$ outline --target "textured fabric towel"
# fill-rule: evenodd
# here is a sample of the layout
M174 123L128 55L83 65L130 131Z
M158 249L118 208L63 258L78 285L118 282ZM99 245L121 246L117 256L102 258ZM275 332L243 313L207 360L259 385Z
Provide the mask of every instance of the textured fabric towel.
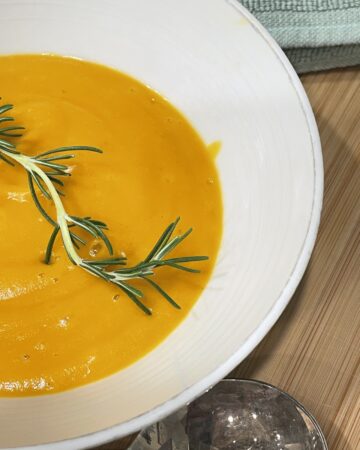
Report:
M360 0L239 0L247 9L251 11L268 30L283 49L296 69L300 73L315 71L339 67L352 66L360 64Z

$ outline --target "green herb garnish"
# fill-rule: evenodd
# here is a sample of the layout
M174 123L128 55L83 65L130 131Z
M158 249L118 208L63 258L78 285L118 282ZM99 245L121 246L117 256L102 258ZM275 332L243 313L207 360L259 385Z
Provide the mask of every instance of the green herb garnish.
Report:
M20 137L24 128L16 125L9 126L8 122L14 122L13 117L3 115L12 109L13 105L7 104L0 107L0 124L7 124L0 129L0 159L13 167L15 162L22 166L27 172L30 191L34 202L40 212L53 228L47 247L44 262L50 264L54 243L60 234L68 256L72 263L80 267L93 275L113 284L120 288L145 314L152 315L151 311L143 302L143 292L128 283L134 279L143 279L164 297L174 308L181 308L152 278L155 269L164 266L197 274L200 271L186 266L187 263L207 260L208 256L192 256L172 258L168 257L169 253L173 250L191 233L192 228L180 235L173 236L179 217L167 227L151 251L145 259L133 267L126 267L126 258L114 256L113 247L105 232L108 228L104 222L88 217L80 217L68 214L60 198L65 195L61 190L64 186L64 178L71 176L69 168L64 162L73 159L77 151L88 151L96 153L103 153L100 149L94 147L82 146L61 147L41 153L35 156L28 156L19 152L13 142L14 138ZM106 259L94 260L83 259L78 253L80 247L88 242L75 232L80 229L89 236L103 241L110 255ZM41 202L39 194L52 201L55 207L56 218L51 217L46 211Z

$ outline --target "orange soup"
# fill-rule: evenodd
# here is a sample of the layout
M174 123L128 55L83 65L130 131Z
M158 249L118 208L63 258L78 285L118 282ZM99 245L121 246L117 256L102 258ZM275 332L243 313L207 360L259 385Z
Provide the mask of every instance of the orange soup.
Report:
M117 287L91 275L70 262L60 239L56 240L52 264L43 264L44 254L52 229L36 208L29 191L26 173L21 166L11 167L1 161L0 220L1 239L0 244L0 396L23 396L57 392L85 384L109 375L133 363L155 347L185 318L206 285L215 262L221 236L222 208L219 181L211 154L186 119L162 97L137 81L117 71L95 64L69 58L38 55L0 56L0 82L2 102L15 104L11 114L25 129L22 137L15 140L18 150L31 156L60 146L87 145L103 148L103 154L80 152L70 161L72 176L65 181L63 202L67 211L76 216L91 216L102 220L109 225L108 234L117 255L126 254L129 265L142 261L168 224L180 215L177 234L192 226L193 232L175 251L173 255L208 255L210 260L191 264L202 272L194 274L170 268L158 268L153 279L181 305L181 310L175 309L155 290L143 281L136 280L129 283L144 291L144 302L154 313L148 317ZM105 251L97 241L84 248L90 258ZM50 202L42 198L47 209L51 210Z

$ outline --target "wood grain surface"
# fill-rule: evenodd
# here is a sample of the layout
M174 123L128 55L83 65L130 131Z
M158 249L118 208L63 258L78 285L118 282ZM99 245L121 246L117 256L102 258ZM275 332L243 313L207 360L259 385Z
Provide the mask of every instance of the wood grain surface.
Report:
M360 450L360 199L360 69L349 69L324 73L305 75L302 79L315 113L322 141L325 172L325 188L322 220L316 246L307 271L294 297L285 312L269 334L251 355L228 376L234 378L253 378L271 383L290 393L315 415L324 431L330 450ZM98 450L119 450L127 448L132 438L128 438L98 447Z

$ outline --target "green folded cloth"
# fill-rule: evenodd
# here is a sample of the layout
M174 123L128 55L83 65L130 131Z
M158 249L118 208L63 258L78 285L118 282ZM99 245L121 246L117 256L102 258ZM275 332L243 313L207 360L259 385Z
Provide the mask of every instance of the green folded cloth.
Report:
M352 66L360 64L360 0L239 0L242 4L256 16L284 50L298 73L322 70L339 67Z

